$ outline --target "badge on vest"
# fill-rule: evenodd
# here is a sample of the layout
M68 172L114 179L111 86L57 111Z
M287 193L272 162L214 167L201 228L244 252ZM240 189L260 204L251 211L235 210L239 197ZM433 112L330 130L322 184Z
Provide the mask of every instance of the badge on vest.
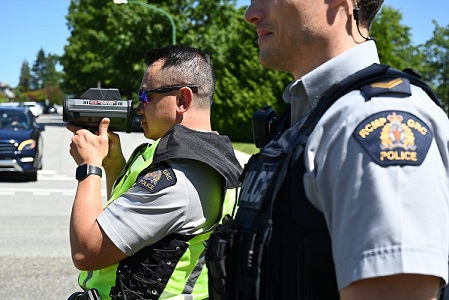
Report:
M162 163L151 167L148 172L144 175L138 178L136 184L141 187L151 192L151 193L155 193L160 191L170 186L175 185L177 181L176 177L172 168L170 168L166 163Z
M401 165L413 165L417 166L422 163L427 153L433 138L433 134L427 125L420 119L416 116L410 113L402 111L383 111L370 116L360 123L355 130L353 135L360 144L366 150L376 163L382 166Z

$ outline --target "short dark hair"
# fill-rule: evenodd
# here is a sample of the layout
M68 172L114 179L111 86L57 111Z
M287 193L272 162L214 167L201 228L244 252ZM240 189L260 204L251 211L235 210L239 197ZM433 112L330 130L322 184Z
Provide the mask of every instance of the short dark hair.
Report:
M209 54L202 50L183 45L172 45L164 47L148 50L145 55L145 61L148 66L161 59L163 63L161 70L169 72L164 72L163 79L167 81L167 85L200 85L197 96L198 100L196 104L201 108L210 108L213 100L215 85L215 77Z
M370 29L373 21L375 17L380 9L384 1L385 0L356 0L360 9L361 13L360 24L363 27Z

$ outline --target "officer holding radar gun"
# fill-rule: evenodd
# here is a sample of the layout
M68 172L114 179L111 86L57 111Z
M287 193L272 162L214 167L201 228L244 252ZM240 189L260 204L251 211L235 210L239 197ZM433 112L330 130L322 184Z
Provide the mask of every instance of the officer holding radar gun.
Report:
M412 70L398 71L380 64L375 41L368 36L371 24L382 4L383 0L332 0L326 1L304 0L253 0L245 13L245 20L254 25L258 36L259 60L264 67L291 73L295 79L285 90L283 97L290 108L276 119L260 121L263 116L273 116L273 111L266 107L255 114L255 124L266 124L267 137L260 137L261 128L255 127L256 144L262 149L251 158L244 170L236 215L227 217L212 235L208 244L207 258L211 299L299 299L303 300L330 299L443 299L443 288L448 282L449 229L449 121L434 93Z
M70 220L70 243L74 265L81 270L78 281L83 291L74 293L69 300L100 299L208 299L208 278L204 258L205 243L214 227L233 204L225 201L226 190L237 187L241 168L228 137L211 130L210 115L215 86L215 80L209 54L181 44L148 50L145 56L147 67L138 91L139 103L137 110L146 141L136 148L128 160L123 156L119 135L111 131L111 127L127 131L129 126L120 123L120 118L102 118L98 123L82 125L76 117L66 126L73 134L70 146L70 153L78 165L76 176L78 183ZM102 168L105 172L108 203L103 208L101 186ZM80 102L93 104L91 110L95 111L96 105L120 105L113 100L102 102L95 99L85 99ZM83 127L99 124L99 128L91 132ZM121 110L116 107L118 116Z

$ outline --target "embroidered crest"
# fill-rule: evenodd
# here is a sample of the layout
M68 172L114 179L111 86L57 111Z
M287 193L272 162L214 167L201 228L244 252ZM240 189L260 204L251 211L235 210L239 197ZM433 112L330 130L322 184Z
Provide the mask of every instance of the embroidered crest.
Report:
M158 192L170 186L172 186L177 183L176 177L172 168L170 168L167 164L163 163L151 167L144 175L139 177L136 183L139 186L144 188L152 193Z
M375 114L367 118L359 124L353 134L356 139L369 154L377 164L382 166L397 165L420 165L423 161L427 153L433 138L433 134L427 125L420 119L414 115L407 112L399 111L384 111Z

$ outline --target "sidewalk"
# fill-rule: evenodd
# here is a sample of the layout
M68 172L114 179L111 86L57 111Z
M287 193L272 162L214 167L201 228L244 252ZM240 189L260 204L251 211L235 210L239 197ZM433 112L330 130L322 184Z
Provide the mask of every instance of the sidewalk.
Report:
M234 149L235 154L242 167L242 169L250 157L251 155L245 153Z

